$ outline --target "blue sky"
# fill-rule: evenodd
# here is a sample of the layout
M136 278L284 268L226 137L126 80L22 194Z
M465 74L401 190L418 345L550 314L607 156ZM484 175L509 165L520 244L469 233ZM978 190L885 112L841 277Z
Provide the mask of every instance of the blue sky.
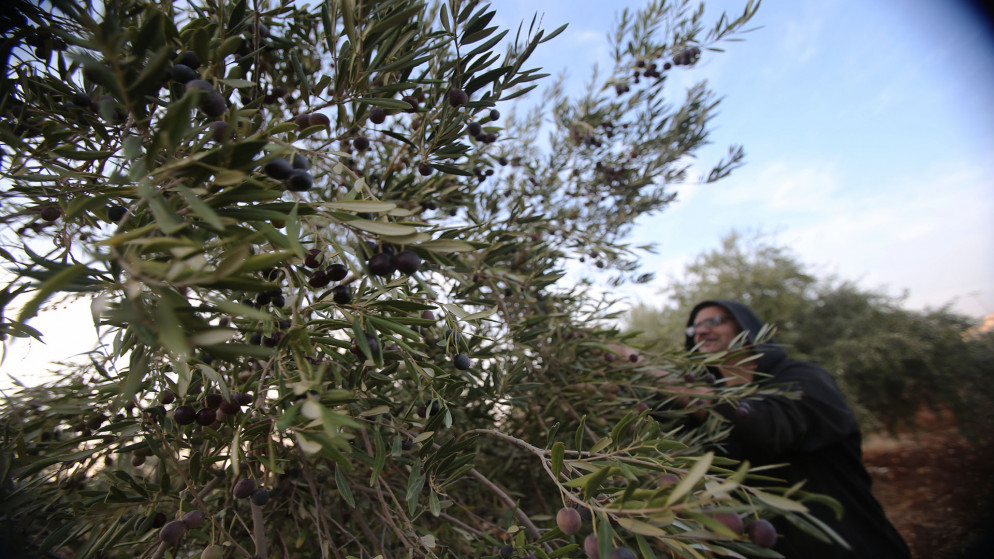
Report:
M666 212L641 220L634 242L659 242L660 254L644 259L645 267L660 274L657 282L637 292L642 299L657 298L667 278L679 276L686 262L702 251L718 247L720 239L733 229L766 234L766 239L791 249L820 276L836 275L895 295L907 290L909 308L952 304L955 310L979 317L994 310L994 36L967 4L921 0L822 0L810 2L764 1L752 23L761 28L744 35L745 41L725 44L726 54L708 54L696 70L686 74L686 84L705 77L724 99L710 148L701 154L701 163L714 162L732 142L745 144L747 165L720 183L679 188L680 200ZM569 21L569 29L535 57L534 63L555 74L565 69L577 88L589 75L593 62L609 68L605 37L623 6L636 7L642 2L538 1L503 0L494 4L504 24L541 13L547 30ZM738 15L745 2L708 2L709 13L724 9Z

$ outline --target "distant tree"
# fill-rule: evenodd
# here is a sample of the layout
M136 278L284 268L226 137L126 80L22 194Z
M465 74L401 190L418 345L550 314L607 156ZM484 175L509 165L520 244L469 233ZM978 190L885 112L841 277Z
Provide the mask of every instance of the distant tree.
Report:
M644 303L631 309L627 324L631 329L645 332L639 339L656 347L682 347L687 318L691 309L700 301L708 299L722 299L737 300L750 305L760 316L776 322L780 329L778 338L787 341L792 335L795 317L811 300L817 281L789 249L769 243L759 233L749 236L733 231L722 239L720 248L709 250L698 255L686 267L682 277L669 280L658 305Z
M705 142L718 100L704 83L674 95L666 86L671 73L689 71L720 42L743 30L757 6L705 29L702 5L653 1L637 12L624 12L612 41L617 67L576 100L554 87L537 112L509 122L508 102L532 89L543 74L527 58L557 34L524 24L514 34L496 28L490 6L471 0L432 4L411 0L313 2L222 0L184 2L55 0L47 5L18 1L0 13L2 179L1 254L13 278L0 292L4 335L42 338L29 321L46 305L76 296L89 298L103 339L85 366L63 371L58 381L5 395L0 415L0 554L88 557L447 557L576 555L583 542L589 555L609 556L616 546L685 557L763 551L714 515L802 515L794 504L743 484L748 468L716 459L704 446L728 429L715 417L693 432L671 432L649 417L644 403L664 392L642 364L614 359L610 344L624 339L608 322L607 303L562 280L564 259L584 256L612 282L636 278L635 257L621 242L636 215L665 209L691 158ZM718 180L741 161L735 147L707 176ZM548 153L532 141L540 131L552 134ZM694 365L672 356L674 374Z
M712 298L739 300L751 305L763 319L777 326L776 340L788 346L792 356L815 361L833 374L869 427L883 426L892 431L904 427L915 427L916 412L924 406L955 413L966 431L975 431L989 424L994 415L985 411L989 406L977 406L978 400L994 395L989 357L994 348L990 334L967 335L976 322L946 309L915 311L905 309L901 298L870 290L836 278L816 278L796 256L759 236L748 238L734 232L722 239L722 248L699 255L668 289L669 299L659 307L639 306L629 312L628 329L640 331L639 340L658 351L682 346L687 317L694 304Z

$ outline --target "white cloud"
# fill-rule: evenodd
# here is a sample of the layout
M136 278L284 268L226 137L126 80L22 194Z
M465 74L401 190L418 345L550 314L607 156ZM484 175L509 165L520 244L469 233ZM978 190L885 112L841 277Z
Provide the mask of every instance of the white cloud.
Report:
M759 204L767 211L783 213L820 211L834 199L839 188L838 174L834 166L822 163L805 166L797 166L782 159L765 165L755 174L737 174L728 180L728 184L720 188L722 194L714 200L723 205Z
M842 279L857 281L866 289L886 288L892 295L909 290L908 305L913 308L937 307L956 299L955 310L978 316L994 310L983 301L994 302L994 188L990 188L994 171L989 165L964 162L946 162L911 176L893 176L883 183L857 173L846 175L833 163L778 160L740 173L722 184L688 188L682 202L642 225L636 233L638 243L648 239L660 242L660 255L645 258L646 266L660 277L653 285L664 286L669 277L681 277L685 264L702 251L720 247L720 238L732 230L765 232L775 244L790 247L820 278L835 274Z

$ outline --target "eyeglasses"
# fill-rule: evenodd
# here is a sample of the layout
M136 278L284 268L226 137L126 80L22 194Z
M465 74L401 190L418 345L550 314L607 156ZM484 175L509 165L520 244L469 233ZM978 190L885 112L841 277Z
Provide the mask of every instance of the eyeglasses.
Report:
M714 328L730 320L730 317L726 316L714 316L700 321L686 328L686 335L689 337L693 337L698 329L702 327Z

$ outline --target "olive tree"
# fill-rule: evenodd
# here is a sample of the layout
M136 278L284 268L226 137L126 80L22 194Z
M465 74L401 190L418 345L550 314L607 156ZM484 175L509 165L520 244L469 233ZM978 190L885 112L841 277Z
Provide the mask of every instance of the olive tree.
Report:
M653 412L675 393L659 366L681 379L702 365L677 352L619 361L610 303L564 277L566 260L592 255L606 282L638 280L634 253L623 241L637 214L663 210L688 174L688 161L705 142L718 101L704 83L675 94L666 87L672 72L685 72L748 24L755 5L706 29L701 5L655 2L621 17L613 41L617 68L574 100L556 83L534 112L509 120L513 99L529 94L543 76L528 57L559 34L525 22L515 30L498 30L491 6L476 1L344 0L295 5L287 0L214 0L183 2L57 0L42 7L18 2L3 30L2 121L2 255L12 278L2 291L4 335L41 337L29 322L44 306L74 298L89 300L101 338L85 366L65 369L57 381L4 395L0 461L0 523L11 551L81 557L356 557L577 556L630 555L699 557L708 553L777 555L750 541L741 524L783 513L805 524L804 493L752 487L749 465L730 463L709 450L729 428L716 416L694 429L679 428L685 410ZM742 161L734 147L707 177L717 181ZM714 397L732 401L755 388L718 390Z

